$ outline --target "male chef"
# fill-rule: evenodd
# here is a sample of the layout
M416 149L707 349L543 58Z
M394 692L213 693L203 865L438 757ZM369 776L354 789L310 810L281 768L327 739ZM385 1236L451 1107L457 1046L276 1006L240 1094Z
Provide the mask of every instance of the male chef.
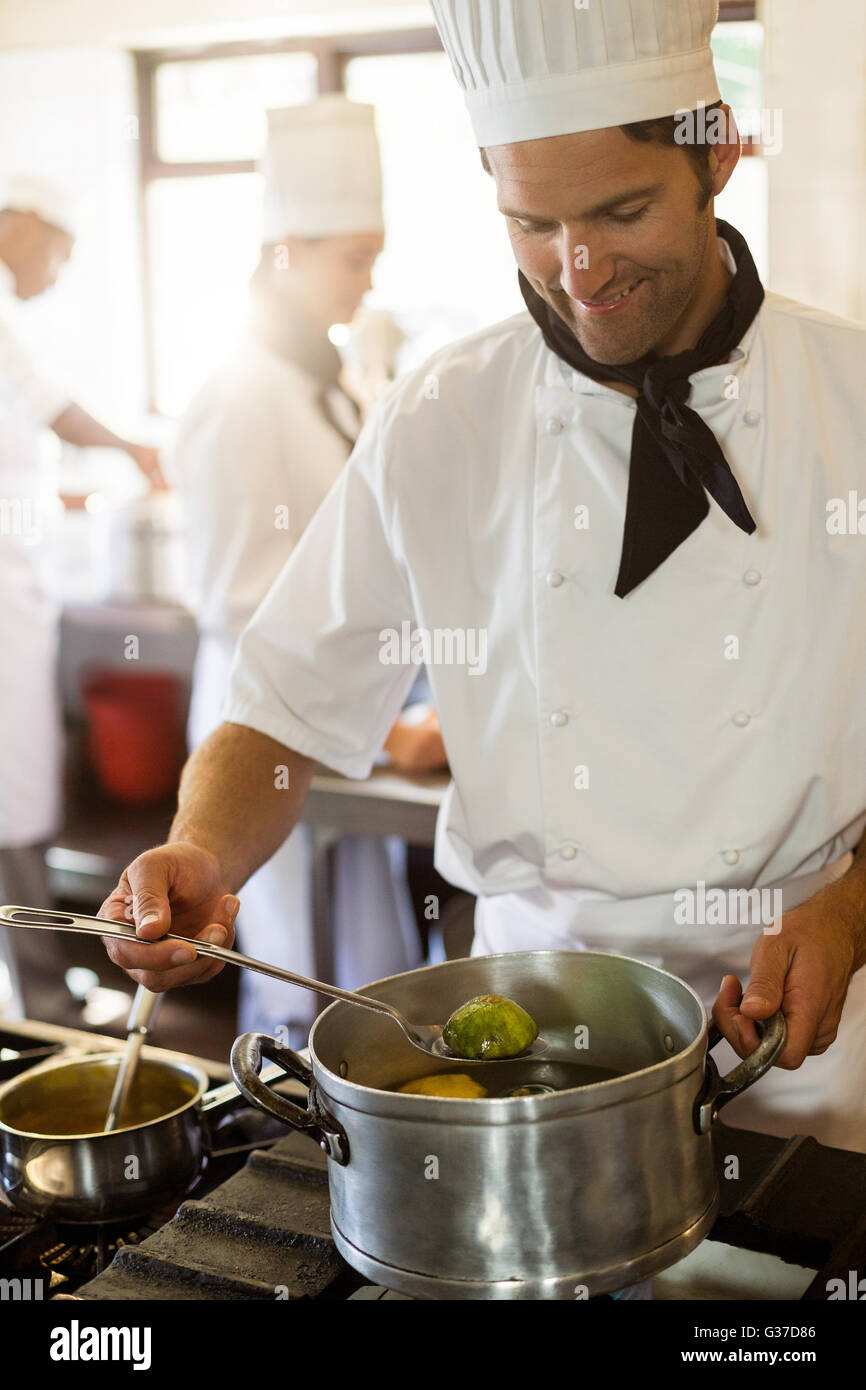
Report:
M240 641L225 721L185 768L171 842L136 859L103 909L152 941L168 931L230 940L238 891L295 825L316 759L351 777L365 777L413 678L412 652L427 659L453 780L438 826L438 869L478 898L474 952L586 948L627 953L670 969L700 992L724 1034L720 1063L757 1047L756 1023L783 1009L788 1038L775 1068L728 1110L734 1123L866 1151L862 1063L866 1039L866 699L866 544L827 529L828 504L864 486L866 329L764 291L744 237L713 214L740 156L734 121L704 119L720 99L710 47L716 0L483 0L432 0L506 222L528 311L445 349L388 390L368 419L350 462ZM109 943L108 950L133 978L157 990L206 979L218 969L183 946ZM290 789L274 789L276 765L290 767Z

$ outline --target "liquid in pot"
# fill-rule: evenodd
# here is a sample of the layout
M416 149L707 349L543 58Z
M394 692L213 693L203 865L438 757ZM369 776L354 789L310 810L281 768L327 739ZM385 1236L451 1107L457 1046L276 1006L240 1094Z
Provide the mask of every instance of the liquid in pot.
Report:
M479 1065L468 1062L457 1064L447 1069L442 1069L440 1074L455 1073L465 1074L487 1089L487 1099L505 1098L510 1091L527 1086L540 1086L557 1091L568 1090L614 1079L626 1073L619 1070L576 1062L559 1060L522 1061L516 1059L484 1063ZM430 1071L422 1068L415 1077L404 1077L390 1085L387 1089L397 1091L409 1081L431 1075Z
M117 1071L117 1063L101 1060L69 1064L26 1079L4 1098L0 1107L0 1121L13 1129L34 1135L71 1137L98 1134L103 1131ZM195 1078L178 1070L143 1060L139 1066L117 1129L128 1129L160 1118L180 1108L194 1098L198 1090Z

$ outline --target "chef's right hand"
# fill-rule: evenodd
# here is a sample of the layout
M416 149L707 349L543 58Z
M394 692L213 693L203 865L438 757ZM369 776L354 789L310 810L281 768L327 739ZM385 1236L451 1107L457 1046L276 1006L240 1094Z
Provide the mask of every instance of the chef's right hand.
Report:
M99 914L112 920L134 922L140 942L103 938L109 957L137 983L156 993L183 985L204 983L223 970L223 963L196 955L192 947L181 946L176 942L157 943L167 932L230 947L234 940L234 923L240 903L225 887L218 862L212 854L191 843L180 841L144 852L127 867L114 891L103 903Z

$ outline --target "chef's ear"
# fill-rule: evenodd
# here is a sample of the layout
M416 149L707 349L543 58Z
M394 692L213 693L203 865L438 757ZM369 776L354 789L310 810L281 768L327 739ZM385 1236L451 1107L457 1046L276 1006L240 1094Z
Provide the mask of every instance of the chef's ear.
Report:
M725 119L714 123L712 143L709 148L709 166L712 179L713 198L719 196L729 181L740 159L742 151L741 137L733 110L728 104L723 103L719 109L724 115Z
M479 150L482 167L487 174L492 176L492 170L487 155L486 149L482 147Z

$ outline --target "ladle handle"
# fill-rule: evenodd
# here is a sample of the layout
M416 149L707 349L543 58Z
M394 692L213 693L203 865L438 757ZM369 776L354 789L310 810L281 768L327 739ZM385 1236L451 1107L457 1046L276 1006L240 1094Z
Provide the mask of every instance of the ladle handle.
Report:
M150 1032L151 1026L163 997L146 989L142 984L136 990L127 1024L127 1039L123 1057L114 1083L103 1132L112 1132L117 1127L129 1096L143 1045Z
M145 946L173 940L193 947L198 954L275 978L311 991L349 1002L392 1018L405 1030L406 1022L398 1010L384 1003L353 992L343 990L334 985L306 977L245 955L235 950L169 933L152 943L138 938L134 924L87 915L11 905L0 906L0 923L11 926L74 932L137 942Z
M149 1034L154 1020L162 1001L162 995L151 992L143 986L139 986L134 997L126 1027L127 1035L131 1033L139 1034L146 1038Z

